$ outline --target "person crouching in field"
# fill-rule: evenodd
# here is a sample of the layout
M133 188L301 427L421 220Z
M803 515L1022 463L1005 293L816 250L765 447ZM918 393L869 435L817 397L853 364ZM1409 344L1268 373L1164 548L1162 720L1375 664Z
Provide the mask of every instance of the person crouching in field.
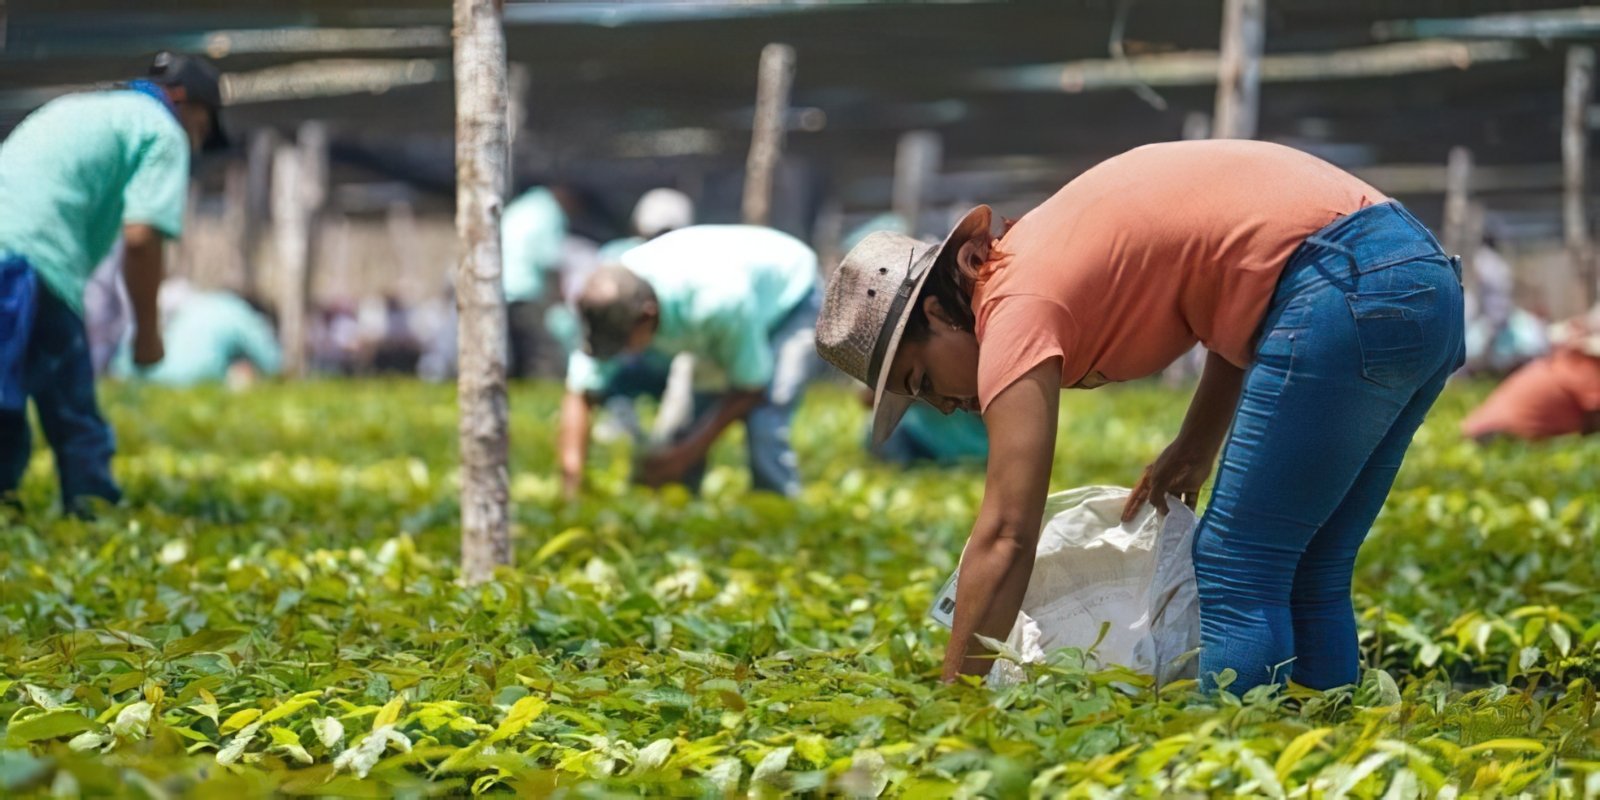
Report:
M1219 478L1196 535L1194 561L1201 604L1201 680L1212 687L1223 670L1235 671L1231 692L1290 679L1320 690L1358 679L1358 646L1350 593L1355 555L1383 503L1416 429L1463 356L1463 304L1458 265L1405 209L1358 179L1308 154L1267 142L1214 140L1150 144L1111 159L1083 173L995 240L987 207L974 208L938 246L889 233L874 234L849 253L830 284L818 324L818 346L825 358L876 391L875 429L890 428L918 398L942 410L979 409L991 436L986 489L961 565L956 613L944 664L945 680L989 670L973 635L1007 638L1028 585L1055 453L1060 388L1093 388L1156 374L1199 341L1211 352L1178 437L1142 474L1125 513L1171 494L1192 505L1222 448Z
M592 406L628 390L620 384L630 361L643 358L667 360L680 352L695 355L697 365L719 372L725 391L696 396L694 422L676 440L644 455L636 477L644 484L698 483L708 451L719 436L737 420L745 423L753 488L795 496L800 488L797 462L790 440L790 420L807 385L822 368L814 348L815 324L821 300L817 285L817 256L807 245L784 233L755 226L700 225L667 233L622 254L621 265L604 266L588 278L577 299L583 348L570 356L558 451L567 495L578 493L585 464Z
M163 273L163 241L181 234L192 152L224 144L218 113L221 103L218 71L201 59L164 53L157 57L148 76L116 90L76 93L51 101L27 117L0 146L0 498L15 493L30 459L31 437L25 406L30 396L55 457L64 506L82 512L90 499L118 502L121 492L109 472L114 440L95 400L93 368L83 316L83 288L120 233L125 243L124 277L134 314L133 360L142 366L163 359L157 296Z
M1600 432L1600 309L1585 318L1578 318L1552 328L1552 352L1523 366L1508 377L1463 421L1462 430L1466 437L1482 441L1505 437L1535 441L1574 434L1585 435Z

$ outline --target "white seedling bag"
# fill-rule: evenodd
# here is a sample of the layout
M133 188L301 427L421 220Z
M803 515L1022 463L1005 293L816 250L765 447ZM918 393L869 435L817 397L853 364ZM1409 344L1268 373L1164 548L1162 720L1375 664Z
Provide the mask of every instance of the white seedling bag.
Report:
M1199 646L1199 612L1191 550L1197 518L1187 506L1168 496L1168 513L1160 514L1148 503L1129 524L1119 519L1130 490L1118 487L1089 486L1049 496L1033 571L1018 619L1005 643L1026 662L1042 661L1048 651L1065 647L1088 648L1100 639L1093 656L1103 665L1119 664L1156 677L1159 684L1195 675L1194 659L1183 657ZM947 581L929 614L948 627L953 617L957 570ZM998 659L989 681L1007 684L1021 677L1021 671L1008 660ZM1099 638L1103 624L1110 625L1103 639Z

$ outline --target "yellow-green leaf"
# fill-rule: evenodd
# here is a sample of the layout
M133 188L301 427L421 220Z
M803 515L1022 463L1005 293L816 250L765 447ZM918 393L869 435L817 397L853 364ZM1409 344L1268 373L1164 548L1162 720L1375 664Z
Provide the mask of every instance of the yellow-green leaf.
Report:
M1322 727L1307 731L1297 736L1282 752L1276 762L1274 771L1279 781L1283 781L1308 754L1333 732L1331 728Z
M247 708L233 714L221 724L219 731L224 734L239 730L263 715L260 708Z
M1524 738L1501 738L1486 741L1464 748L1459 752L1458 756L1462 757L1485 751L1504 751L1540 754L1545 753L1546 745L1534 739Z
M381 708L375 718L371 730L376 731L383 727L392 725L398 720L405 703L403 695L396 695Z
M288 700L265 713L261 718L262 723L270 723L286 717L305 708L316 705L315 695L319 693L312 692L309 696L302 694Z
M11 722L7 730L6 743L14 747L33 742L47 740L80 733L94 727L94 722L80 712L69 709L57 709Z
M567 528L545 543L536 553L533 560L535 564L541 564L560 552L577 540L588 535L589 531L584 528Z
M543 698L530 695L519 699L510 709L506 717L485 742L491 744L502 741L518 733L542 714L548 704Z
M203 651L214 651L232 644L248 632L240 629L203 629L193 635L172 641L165 646L163 653L168 658L175 658Z

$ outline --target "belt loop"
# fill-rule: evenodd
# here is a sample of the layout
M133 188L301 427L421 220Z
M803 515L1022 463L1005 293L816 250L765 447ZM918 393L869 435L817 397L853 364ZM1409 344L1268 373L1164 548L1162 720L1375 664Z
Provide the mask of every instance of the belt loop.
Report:
M1353 252L1348 248L1342 245L1325 239L1317 235L1311 235L1305 242L1329 249L1345 257L1349 266L1349 288L1345 291L1352 292L1357 291L1359 286L1359 264ZM1319 260L1315 262L1317 269L1332 283L1339 285L1339 279L1328 273Z

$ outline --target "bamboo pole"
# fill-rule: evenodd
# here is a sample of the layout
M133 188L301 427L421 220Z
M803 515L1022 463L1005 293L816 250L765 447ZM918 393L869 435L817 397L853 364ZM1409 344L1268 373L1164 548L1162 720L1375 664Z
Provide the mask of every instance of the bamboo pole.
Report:
M1265 0L1225 0L1215 111L1214 138L1254 139L1257 129L1258 103L1264 23Z
M795 50L788 45L773 43L763 47L759 65L756 108L751 147L748 157L742 206L742 218L748 224L769 225L775 172L782 156L789 96L795 65Z
M503 28L497 0L454 0L457 170L457 228L462 250L455 281L459 316L459 373L458 382L462 544L462 582L471 585L490 579L496 566L510 564L508 451L509 441L506 383L507 334L499 229L508 169L507 66Z
M1563 217L1566 244L1574 275L1581 283L1580 295L1586 309L1595 306L1597 290L1594 255L1586 208L1586 182L1588 133L1585 116L1593 93L1593 77L1595 66L1595 53L1593 47L1581 46L1569 48L1565 83L1562 146L1564 174L1564 189Z

